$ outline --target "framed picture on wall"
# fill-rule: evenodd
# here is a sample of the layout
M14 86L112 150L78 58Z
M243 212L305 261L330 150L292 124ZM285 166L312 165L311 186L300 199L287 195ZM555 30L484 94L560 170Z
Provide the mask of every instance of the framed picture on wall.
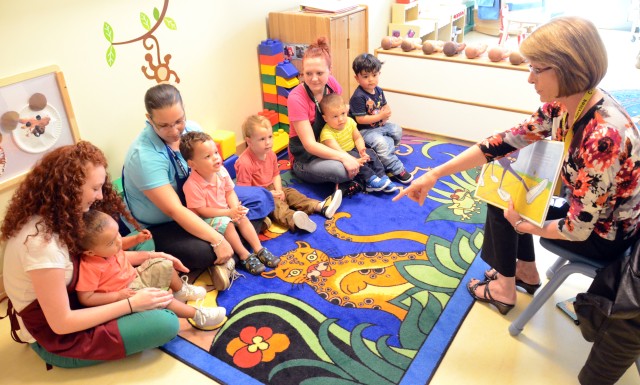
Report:
M56 65L43 68L9 77L0 80L0 191L16 185L44 154L58 147L76 143L80 138L63 74Z

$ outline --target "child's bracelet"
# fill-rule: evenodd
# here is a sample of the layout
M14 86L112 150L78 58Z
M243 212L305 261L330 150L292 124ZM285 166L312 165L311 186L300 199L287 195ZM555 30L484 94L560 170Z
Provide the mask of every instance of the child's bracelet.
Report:
M130 302L130 300L128 297L127 300L130 310L130 314L134 313L133 312L132 306Z
M219 246L220 246L222 242L224 239L224 237L223 237L215 244L212 243L211 246L212 246L214 250L215 249Z

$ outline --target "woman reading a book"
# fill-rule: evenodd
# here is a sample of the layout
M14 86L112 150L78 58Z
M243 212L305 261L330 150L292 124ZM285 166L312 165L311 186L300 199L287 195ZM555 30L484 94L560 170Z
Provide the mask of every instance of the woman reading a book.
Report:
M469 288L473 297L493 303L503 315L512 309L516 300L516 285L533 294L541 283L535 264L532 235L553 239L564 247L594 259L603 259L619 254L632 244L640 214L640 134L627 113L610 95L596 87L607 71L606 50L594 25L589 21L575 17L562 17L553 20L537 29L523 41L520 50L530 63L529 83L533 84L543 104L528 120L510 129L483 140L449 161L429 171L393 199L405 196L421 204L439 178L475 167L507 156L517 150L549 136L568 145L561 173L567 191L568 209L561 218L547 220L542 229L524 220L512 207L504 211L488 206L482 257L493 269L486 272L486 280L471 280Z
M597 87L607 70L607 53L597 30L591 22L578 17L558 17L541 26L523 41L520 51L530 64L529 82L533 85L543 105L526 121L480 142L449 161L425 173L393 200L406 196L422 205L438 179L506 156L518 149L551 136L552 140L564 141L566 151L561 171L568 203L560 216L548 219L541 228L523 220L513 207L504 210L488 205L484 240L481 257L493 268L485 272L485 279L472 279L468 285L469 292L475 299L493 304L503 314L507 314L516 304L516 285L533 294L540 285L540 278L536 267L532 234L551 239L563 247L592 259L607 260L620 254L634 242L640 214L640 134L627 113L609 94Z

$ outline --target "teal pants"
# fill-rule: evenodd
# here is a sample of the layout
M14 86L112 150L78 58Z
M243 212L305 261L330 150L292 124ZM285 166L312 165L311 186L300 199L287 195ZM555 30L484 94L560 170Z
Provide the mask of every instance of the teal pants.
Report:
M126 355L128 356L142 351L148 349L158 347L168 342L177 336L179 329L179 322L177 316L170 310L162 309L160 310L153 310L127 315L118 319L117 324L124 343ZM65 357L48 352L43 347L36 342L30 345L35 352L47 363L53 366L65 368L77 368L95 365L105 361L99 360L88 360Z

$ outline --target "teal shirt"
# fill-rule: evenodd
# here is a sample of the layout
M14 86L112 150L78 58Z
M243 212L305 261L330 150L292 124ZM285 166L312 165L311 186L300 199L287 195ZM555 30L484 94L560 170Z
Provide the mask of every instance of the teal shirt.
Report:
M177 193L177 182L175 176L176 170L167 152L167 148L148 122L145 127L131 145L125 157L123 172L123 180L128 208L143 227L169 222L174 220L165 214L144 195L143 191L170 184ZM193 121L187 121L184 132L195 131L202 131L201 127ZM185 170L188 169L187 163L178 150L177 157L184 166Z

